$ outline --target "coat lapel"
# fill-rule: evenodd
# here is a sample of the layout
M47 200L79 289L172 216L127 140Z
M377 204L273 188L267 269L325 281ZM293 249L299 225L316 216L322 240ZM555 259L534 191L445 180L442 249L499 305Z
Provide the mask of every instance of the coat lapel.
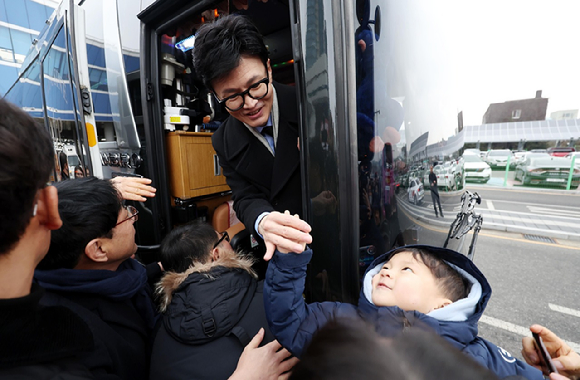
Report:
M235 170L237 172L251 181L266 188L270 187L274 158L265 146L240 122L232 117L230 117L230 121L224 127L226 128L224 132L228 134L225 140L227 144L225 152L227 160Z

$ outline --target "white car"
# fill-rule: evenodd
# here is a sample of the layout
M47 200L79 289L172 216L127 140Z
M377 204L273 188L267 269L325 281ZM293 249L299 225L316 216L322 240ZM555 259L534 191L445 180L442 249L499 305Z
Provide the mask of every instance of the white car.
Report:
M510 166L515 166L515 160L512 152L508 149L501 149L497 150L490 150L487 154L485 160L489 166L494 167L503 167L505 168L507 164L508 158L510 159Z
M479 155L471 154L463 154L464 165L465 181L475 181L487 183L491 177L492 173L491 167L480 158Z
M420 180L417 178L411 178L409 181L408 193L408 197L409 201L415 204L418 204L423 200L424 196L424 187Z

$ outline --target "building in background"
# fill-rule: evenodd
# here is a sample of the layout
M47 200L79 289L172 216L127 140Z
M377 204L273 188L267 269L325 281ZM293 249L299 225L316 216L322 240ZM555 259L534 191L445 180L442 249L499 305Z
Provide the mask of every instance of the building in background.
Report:
M16 81L19 69L23 61L33 42L44 27L47 20L59 4L61 0L0 0L0 96L3 96L12 84Z
M490 104L483 117L482 124L502 123L545 120L548 102L548 98L542 98L542 90L537 90L535 98L518 100L507 101L502 103L494 103Z
M552 112L550 115L550 119L555 120L564 120L577 119L578 117L578 109L574 109L570 110L563 110Z

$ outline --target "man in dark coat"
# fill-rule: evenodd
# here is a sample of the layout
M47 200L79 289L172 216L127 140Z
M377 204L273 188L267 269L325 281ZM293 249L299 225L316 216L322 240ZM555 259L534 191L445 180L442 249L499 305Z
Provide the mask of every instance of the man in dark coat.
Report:
M311 243L310 226L301 220L282 213L287 210L292 214L302 215L302 198L296 101L294 88L273 83L268 51L258 30L250 20L242 16L231 15L202 26L196 34L194 53L194 66L197 73L230 115L213 136L212 141L228 184L231 188L235 212L246 228L263 238L267 248L266 261L270 258L276 245L291 250L301 249L297 242Z
M233 373L244 348L262 327L265 331L263 345L274 339L268 328L263 303L263 282L258 282L252 268L252 259L237 255L228 243L227 233L220 235L209 224L193 223L173 229L161 244L161 261L166 271L157 288L163 313L163 322L156 335L153 347L150 379L176 380L181 379L215 380L226 379ZM297 360L281 361L287 371ZM253 376L259 377L253 368Z
M91 177L60 182L56 185L59 195L58 207L63 223L61 229L53 232L49 250L35 272L35 281L47 290L41 302L45 305L60 305L68 308L81 317L92 330L95 342L95 350L78 360L95 374L113 376L124 379L145 379L148 375L150 347L150 337L156 321L157 315L147 283L146 269L131 257L136 251L134 224L137 218L137 211L129 206L123 208L121 196L111 182Z
M430 190L436 217L438 217L437 206L439 207L439 211L441 215L441 217L444 217L443 212L441 207L439 191L438 190L438 183L436 174L433 171L433 167L431 164L430 169L429 178Z
M77 362L77 356L93 348L92 334L85 322L69 310L62 307L43 307L38 304L44 290L32 282L34 268L47 252L50 241L51 230L58 229L62 224L58 211L58 196L55 187L46 185L54 168L54 147L45 129L26 114L0 98L0 193L0 379L45 379L52 378L81 380L92 378L91 374Z

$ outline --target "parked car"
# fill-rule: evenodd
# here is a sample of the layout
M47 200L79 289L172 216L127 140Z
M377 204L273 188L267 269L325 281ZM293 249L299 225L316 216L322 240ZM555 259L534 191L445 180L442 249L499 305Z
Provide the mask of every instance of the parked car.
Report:
M513 157L513 153L508 149L500 149L498 150L490 150L487 154L485 158L485 162L492 167L506 167L508 159L510 159L510 166L516 166L515 161Z
M512 153L515 155L513 157L516 164L516 165L521 163L524 161L524 157L527 152L525 151L517 151Z
M561 185L566 186L568 179L572 160L564 157L534 157L527 157L524 163L517 166L515 173L515 179L520 180L523 185L535 184L548 185ZM571 186L576 188L580 183L580 168L574 168Z
M491 177L492 173L491 167L480 158L479 155L473 154L463 154L465 181L474 181L487 183Z
M580 168L580 152L574 151L576 152L572 152L566 155L565 158L573 159L571 158L574 157L575 157L575 166L576 168Z
M417 205L418 204L423 200L424 196L424 187L420 180L417 178L411 178L409 181L408 194L408 198L409 202L411 202Z
M575 148L573 147L552 147L547 149L548 154L552 156L560 157L564 157L570 153L575 152Z

